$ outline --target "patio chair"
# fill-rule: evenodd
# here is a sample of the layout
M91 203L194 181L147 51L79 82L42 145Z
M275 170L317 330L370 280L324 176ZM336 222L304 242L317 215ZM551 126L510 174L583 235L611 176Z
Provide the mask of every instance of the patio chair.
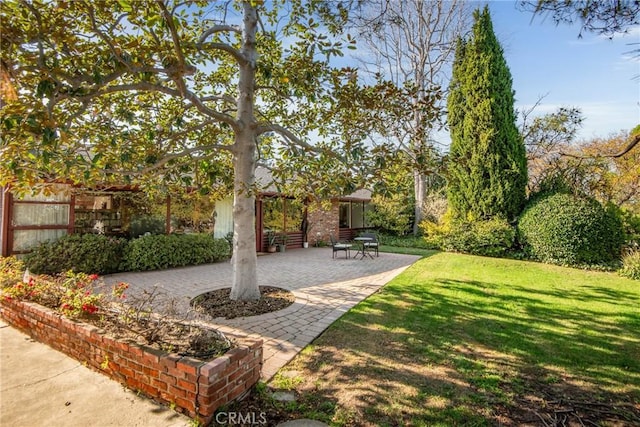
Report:
M366 242L364 242L364 246L369 250L374 250L377 258L379 255L379 242L375 233L370 232L366 232L361 234L361 237L365 237L370 238L373 240Z
M350 258L350 250L352 246L351 244L343 243L338 242L333 235L330 235L330 238L333 250L332 254L332 258L336 258L335 257L336 252L340 251L344 251L347 259Z

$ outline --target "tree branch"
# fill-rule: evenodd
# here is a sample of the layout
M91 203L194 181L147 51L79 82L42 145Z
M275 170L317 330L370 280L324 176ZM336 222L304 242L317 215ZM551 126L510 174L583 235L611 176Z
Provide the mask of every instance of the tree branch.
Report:
M117 85L99 88L93 93L86 95L73 97L80 100L90 99L111 93L143 91L148 92L159 92L174 97L188 100L203 114L230 125L235 130L237 130L238 125L232 116L218 112L206 106L195 94L188 90L183 94L176 90L167 87L146 82L140 82L136 83Z
M199 50L203 50L206 48L210 48L214 50L218 50L226 52L230 54L238 63L243 65L248 63L247 58L238 50L229 45L224 43L211 42L204 44L198 44L197 47Z
M182 157L189 155L196 152L207 150L223 150L232 151L232 146L213 144L209 145L194 147L184 150L178 153L167 155L154 164L141 169L125 171L109 169L104 170L105 173L109 173L127 175L142 175L158 169L170 161ZM205 158L203 157L198 159Z
M602 156L605 157L618 158L623 156L634 148L639 142L640 144L640 134L636 134L625 148L620 152L614 155L610 156Z
M197 46L201 46L207 38L213 34L221 32L234 32L240 34L242 33L240 26L226 25L214 25L214 26L205 31L200 37L197 42Z

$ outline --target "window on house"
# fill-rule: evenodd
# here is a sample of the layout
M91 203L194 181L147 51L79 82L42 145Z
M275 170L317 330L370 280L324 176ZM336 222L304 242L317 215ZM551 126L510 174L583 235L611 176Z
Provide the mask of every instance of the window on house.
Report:
M301 226L304 213L304 203L298 200L278 197L267 197L263 199L263 227L265 232L269 231L282 232L297 232L301 231Z
M339 228L351 228L351 202L340 202L339 207Z
M284 199L277 197L268 197L263 199L263 227L265 232L270 231L280 232L283 230L284 222Z
M13 239L10 245L10 252L24 252L28 251L41 242L57 239L68 232L70 217L71 199L70 186L53 184L42 188L41 192L34 194L28 194L22 197L14 199L11 218L10 227L13 231Z
M352 218L352 228L362 228L365 226L364 215L364 202L351 202Z
M369 226L367 218L367 212L372 209L370 203L359 201L344 201L339 203L339 223L340 228L365 228Z
M293 199L284 199L285 205L285 231L290 232L297 232L301 231L301 226L303 218L304 212L304 204L300 201Z

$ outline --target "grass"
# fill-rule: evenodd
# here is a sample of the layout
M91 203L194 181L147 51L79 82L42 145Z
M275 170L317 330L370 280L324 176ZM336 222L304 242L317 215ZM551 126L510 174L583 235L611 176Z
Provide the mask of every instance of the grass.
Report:
M384 245L380 245L379 251L383 252L412 255L430 256L436 253L437 251L432 249L428 249L411 247L403 247Z
M299 396L297 401L277 409L289 418L309 417L335 425L413 426L486 425L559 425L565 424L622 425L640 425L640 283L608 273L585 271L534 263L428 251L423 258L375 294L352 309L296 357L285 369L299 371L303 381L292 386Z

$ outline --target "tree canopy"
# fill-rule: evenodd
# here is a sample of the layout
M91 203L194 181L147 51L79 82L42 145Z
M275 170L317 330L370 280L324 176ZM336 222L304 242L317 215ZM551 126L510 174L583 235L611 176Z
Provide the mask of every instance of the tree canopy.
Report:
M551 17L558 24L568 24L579 23L581 27L580 34L584 31L611 36L616 33L626 32L632 27L640 23L640 0L599 0L595 1L569 0L560 1L554 0L527 0L520 2L520 8L538 14Z
M2 85L0 185L11 185L14 190L27 189L40 180L63 180L75 183L129 182L156 189L178 184L210 188L232 185L234 193L234 278L232 298L257 299L254 214L256 165L262 164L273 169L277 176L306 174L323 183L316 186L319 192L332 193L358 185L357 174L350 165L363 163L366 154L357 135L345 141L343 123L350 117L340 96L346 95L352 70L331 67L330 59L355 43L349 35L340 32L349 12L338 3L273 0L267 4L260 0L225 2L156 0L136 1L61 1L19 0L0 3ZM304 168L296 166L303 157Z

